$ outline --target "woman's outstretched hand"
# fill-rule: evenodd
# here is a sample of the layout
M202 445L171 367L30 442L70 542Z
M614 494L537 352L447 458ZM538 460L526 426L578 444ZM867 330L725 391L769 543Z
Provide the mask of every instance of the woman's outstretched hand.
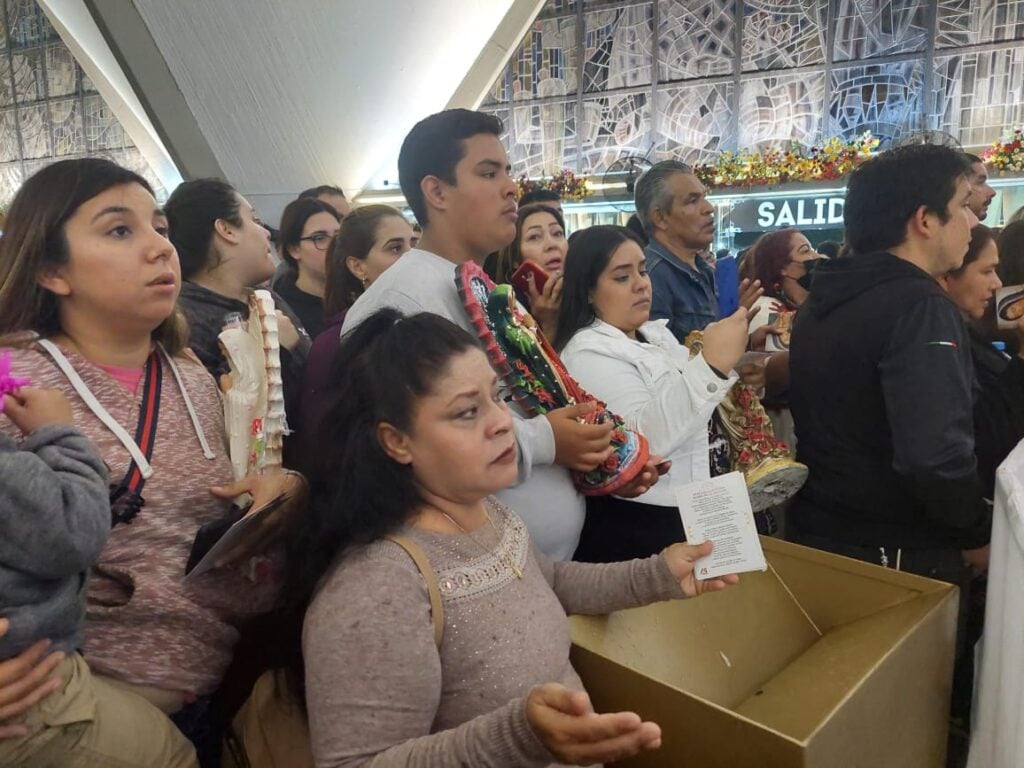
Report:
M526 702L526 716L530 727L559 763L574 765L589 765L613 762L628 757L646 749L655 749L661 746L661 729L654 722L645 722L634 712L623 712L598 714L594 712L588 695L582 691L573 691L560 684L548 683L532 688Z
M671 571L679 582L684 594L688 597L697 596L706 592L719 591L739 582L739 576L735 574L725 575L716 579L699 580L694 577L694 565L695 561L710 554L713 548L711 541L707 541L699 545L692 545L684 543L673 544L665 549L662 553Z

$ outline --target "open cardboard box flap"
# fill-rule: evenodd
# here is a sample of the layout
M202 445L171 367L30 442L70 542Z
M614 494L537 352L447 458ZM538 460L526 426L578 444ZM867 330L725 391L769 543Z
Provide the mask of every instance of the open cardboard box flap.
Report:
M744 574L738 586L694 600L666 602L601 617L572 617L573 661L599 711L633 710L663 726L663 747L622 763L631 766L693 766L730 768L782 766L933 766L942 764L956 619L956 587L765 537L762 541L770 567L767 572Z

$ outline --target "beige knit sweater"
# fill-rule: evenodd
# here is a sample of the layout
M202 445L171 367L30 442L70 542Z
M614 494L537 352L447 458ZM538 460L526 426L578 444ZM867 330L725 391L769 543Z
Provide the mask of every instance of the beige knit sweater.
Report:
M608 565L551 561L532 546L524 523L496 500L488 503L499 537L488 525L469 535L432 534L415 529L403 530L423 547L438 578L444 606L444 634L440 654L435 646L426 586L412 560L393 542L380 541L347 555L325 578L307 614L304 630L307 700L314 753L318 768L464 765L477 767L551 766L553 758L531 730L525 716L525 698L534 685L554 681L579 690L583 685L569 663L570 639L566 613L598 614L684 595L662 556ZM523 579L516 577L509 563L523 570Z

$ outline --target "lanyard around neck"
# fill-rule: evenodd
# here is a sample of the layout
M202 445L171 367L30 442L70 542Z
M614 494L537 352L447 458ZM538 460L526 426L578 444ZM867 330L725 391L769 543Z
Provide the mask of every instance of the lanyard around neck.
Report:
M135 440L110 414L97 399L57 345L46 339L39 339L38 343L54 360L57 365L66 376L78 395L93 413L118 439L129 453L138 472L142 479L147 479L154 473L146 456ZM146 376L148 386L150 376ZM152 355L158 355L155 350Z

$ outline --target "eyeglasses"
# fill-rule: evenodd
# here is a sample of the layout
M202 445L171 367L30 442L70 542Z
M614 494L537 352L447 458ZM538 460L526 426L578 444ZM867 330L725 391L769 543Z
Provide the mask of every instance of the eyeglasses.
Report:
M316 232L311 235L299 238L300 241L309 241L313 244L315 248L321 251L326 251L333 237L334 236L323 232Z

